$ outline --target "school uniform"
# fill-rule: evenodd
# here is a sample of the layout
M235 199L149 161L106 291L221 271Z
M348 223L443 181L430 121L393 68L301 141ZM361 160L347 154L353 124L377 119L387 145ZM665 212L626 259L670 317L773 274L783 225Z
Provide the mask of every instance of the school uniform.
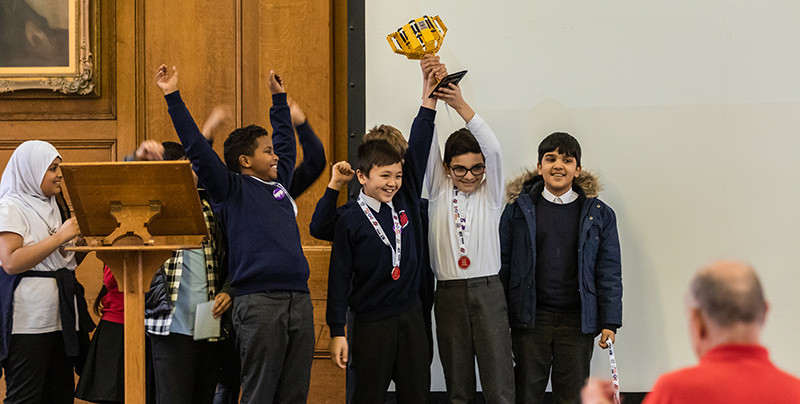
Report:
M28 270L20 274L10 275L0 268L0 359L6 380L6 403L38 402L57 403L72 403L74 383L73 367L82 368L81 348L89 345L88 333L95 328L87 310L83 288L73 274L76 267L75 253L58 249ZM55 158L60 156L52 145L39 141L28 141L19 146L12 155L0 181L0 232L19 234L25 247L41 242L56 232L67 215L61 212L55 196L47 197L42 193L40 185L46 171Z
M174 126L200 180L211 199L215 216L224 227L228 238L230 283L236 294L233 317L242 366L242 403L305 402L308 392L315 339L312 308L308 286L309 268L303 252L296 220L296 205L288 192L296 156L296 144L285 93L273 94L270 112L273 147L278 157L278 178L274 181L266 181L250 176L230 172L198 130L178 92L165 96Z
M511 201L504 210L500 224L501 258L501 275L506 291L515 363L516 400L520 403L541 403L549 378L552 383L555 404L578 402L581 387L589 373L595 335L603 329L617 330L622 324L622 288L620 250L615 214L610 207L596 197L600 187L595 176L585 170L573 182L572 190L558 197L546 190L543 179L537 172L526 172L508 185Z
M352 403L382 402L391 380L396 383L398 403L425 403L430 387L430 370L425 327L419 295L420 269L419 253L423 250L423 229L420 216L420 198L425 166L433 133L434 110L422 107L412 125L409 146L403 166L403 182L390 204L380 202L362 193L360 197L364 205L354 204L343 212L336 225L331 255L326 319L331 331L331 337L344 336L348 306L354 314L353 339L352 349L357 382ZM399 246L393 228L396 219L401 228ZM396 269L393 254L398 246L401 251L399 264ZM382 229L391 248L379 237L375 225ZM372 224L364 209L372 214L376 225Z
M476 390L475 363L477 359L484 399L489 403L514 403L514 377L510 335L504 291L498 275L500 265L499 223L503 207L504 187L500 145L491 129L479 115L475 114L465 127L476 137L484 156L486 168L484 183L474 191L468 194L458 191L452 179L444 170L438 140L433 140L427 166L426 186L430 197L429 213L430 217L429 241L432 266L437 279L434 310L436 316L437 340L450 403L470 403L474 401Z

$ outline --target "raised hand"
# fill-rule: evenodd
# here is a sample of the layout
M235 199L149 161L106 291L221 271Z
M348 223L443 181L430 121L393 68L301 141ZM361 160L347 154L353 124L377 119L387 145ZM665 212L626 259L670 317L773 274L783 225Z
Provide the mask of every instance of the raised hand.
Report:
M452 108L467 122L471 120L475 113L463 98L460 86L451 83L447 86L440 87L434 94L435 97L447 103Z
M293 125L297 127L303 124L307 121L307 118L297 102L292 98L288 97L287 101L289 106Z
M203 136L208 140L213 140L216 132L218 131L220 127L233 121L233 113L231 107L225 104L221 104L214 107L211 113L204 123L202 131Z
M163 63L157 70L155 75L156 83L162 90L165 95L172 93L178 90L177 84L178 82L178 72L175 66L172 67L172 75L170 75L167 66Z
M332 170L332 175L328 187L332 189L339 190L346 184L351 181L355 173L355 172L347 161L340 161L333 165Z
M162 144L154 140L144 140L140 145L135 152L134 155L135 160L140 161L159 161L163 160L164 148Z
M274 71L271 70L268 79L268 86L272 94L285 93L285 91L281 77L277 75Z

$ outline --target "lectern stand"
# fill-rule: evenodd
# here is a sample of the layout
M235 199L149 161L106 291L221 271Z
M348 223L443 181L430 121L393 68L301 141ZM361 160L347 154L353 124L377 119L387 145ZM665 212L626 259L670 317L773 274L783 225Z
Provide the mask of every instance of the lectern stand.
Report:
M111 269L124 296L125 402L129 404L145 404L145 354L144 295L156 271L172 254L173 250L201 248L202 241L209 237L189 161L169 162L93 163L62 164L61 168L67 192L82 234L89 245L73 249L82 252L96 251L96 255Z

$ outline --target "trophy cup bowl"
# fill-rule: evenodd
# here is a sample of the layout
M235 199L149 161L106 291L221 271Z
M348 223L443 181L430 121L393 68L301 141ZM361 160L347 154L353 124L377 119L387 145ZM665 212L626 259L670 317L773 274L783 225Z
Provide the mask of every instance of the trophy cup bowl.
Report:
M441 20L439 16L430 17L424 16L411 21L388 35L387 40L395 53L404 55L409 59L420 59L426 54L436 54L442 45L447 29Z

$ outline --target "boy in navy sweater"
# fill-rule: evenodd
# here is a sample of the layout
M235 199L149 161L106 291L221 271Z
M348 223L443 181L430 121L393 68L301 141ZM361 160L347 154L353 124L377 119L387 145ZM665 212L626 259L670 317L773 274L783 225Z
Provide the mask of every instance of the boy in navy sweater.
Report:
M382 403L391 380L395 381L399 403L426 403L430 384L429 355L427 351L427 340L419 296L420 265L417 256L423 250L420 211L420 198L426 162L432 140L436 101L427 97L435 85L435 72L424 79L423 103L412 125L405 161L396 148L384 140L367 141L359 147L356 175L363 187L357 202L343 212L336 225L331 257L328 291L327 322L331 331L331 358L338 367L345 368L349 348L344 332L348 305L354 313L353 342L353 359L356 364L356 385L352 403Z
M174 127L199 178L210 196L214 210L228 235L230 280L236 296L233 318L242 365L242 403L306 402L315 341L312 306L308 286L309 268L301 247L299 231L295 218L297 207L287 191L295 165L296 147L292 122L284 88L278 77L271 71L268 82L274 102L269 114L274 133L271 138L266 130L255 125L237 129L230 134L224 145L226 167L199 131L177 91L177 70L170 76L166 66L162 65L156 72L156 82L164 92Z
M516 403L541 403L549 377L552 381L553 397L556 404L578 403L581 385L589 375L594 337L601 333L599 344L604 349L614 340L616 331L622 324L622 290L620 249L615 215L612 209L597 198L599 187L595 177L582 169L580 144L570 134L558 132L548 136L539 144L537 171L526 173L506 187L511 200L504 210L500 222L501 265L500 276L506 289L515 367Z

